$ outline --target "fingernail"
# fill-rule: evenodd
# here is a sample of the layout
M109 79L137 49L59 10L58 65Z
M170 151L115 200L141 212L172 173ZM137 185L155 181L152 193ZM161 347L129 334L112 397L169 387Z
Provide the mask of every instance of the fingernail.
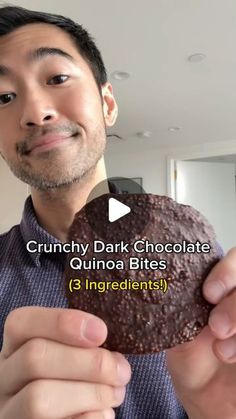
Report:
M90 341L94 343L97 343L104 340L105 339L106 331L106 327L103 321L95 317L93 317L83 323L81 334L82 332L83 337Z
M236 341L232 338L229 339L225 341L217 342L217 348L222 357L226 359L229 359L235 356L236 354Z
M205 283L204 290L206 297L210 299L213 303L216 303L224 296L225 292L225 288L222 282L220 281L212 280L208 280L210 281Z
M218 336L224 337L228 334L232 326L228 315L225 313L212 312L212 314L210 314L209 321L209 325L213 332L216 332Z
M117 373L120 384L127 384L130 379L131 374L131 370L128 361L119 353L115 353L115 355L117 359Z
M115 398L118 403L122 403L124 399L125 395L125 387L116 387L115 386L114 391Z

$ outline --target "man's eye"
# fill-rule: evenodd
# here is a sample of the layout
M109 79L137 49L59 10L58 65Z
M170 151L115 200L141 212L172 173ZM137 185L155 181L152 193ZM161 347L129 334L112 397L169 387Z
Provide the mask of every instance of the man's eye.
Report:
M16 96L14 93L9 93L1 95L0 96L0 106L6 105L7 104L11 102Z
M68 80L69 78L69 76L65 75L58 75L54 77L49 81L48 85L49 84L61 84Z

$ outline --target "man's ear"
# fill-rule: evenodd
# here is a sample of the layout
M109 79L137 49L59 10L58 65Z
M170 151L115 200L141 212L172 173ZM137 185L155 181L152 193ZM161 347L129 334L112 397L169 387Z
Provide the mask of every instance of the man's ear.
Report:
M102 86L103 110L105 122L107 127L110 127L114 125L117 118L118 112L118 107L113 94L113 90L112 85L108 82Z

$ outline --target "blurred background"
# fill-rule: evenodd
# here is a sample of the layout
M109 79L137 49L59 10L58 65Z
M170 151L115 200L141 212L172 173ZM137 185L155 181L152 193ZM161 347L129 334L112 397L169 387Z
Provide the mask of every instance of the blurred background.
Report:
M234 0L145 0L111 2L107 0L94 1L90 0L59 0L43 1L22 0L9 2L13 5L65 15L82 24L94 37L103 57L119 108L118 122L108 133L106 156L107 173L109 177L141 178L142 186L147 193L167 195L182 203L192 205L206 216L214 227L219 241L225 251L236 244L236 190L235 186L236 172L236 54L235 50L236 28L236 4ZM4 232L20 221L24 202L30 191L26 185L14 178L4 162L0 159L0 189L1 197L0 220L0 233Z

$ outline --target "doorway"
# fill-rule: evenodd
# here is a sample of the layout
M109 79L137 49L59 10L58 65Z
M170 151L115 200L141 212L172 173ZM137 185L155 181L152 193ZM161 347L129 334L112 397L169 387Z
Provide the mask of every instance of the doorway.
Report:
M170 196L179 203L192 206L203 214L212 225L216 233L217 239L224 251L225 252L236 245L236 189L235 185L236 173L236 154L226 155L184 159L174 159L170 162L171 170L171 175Z

